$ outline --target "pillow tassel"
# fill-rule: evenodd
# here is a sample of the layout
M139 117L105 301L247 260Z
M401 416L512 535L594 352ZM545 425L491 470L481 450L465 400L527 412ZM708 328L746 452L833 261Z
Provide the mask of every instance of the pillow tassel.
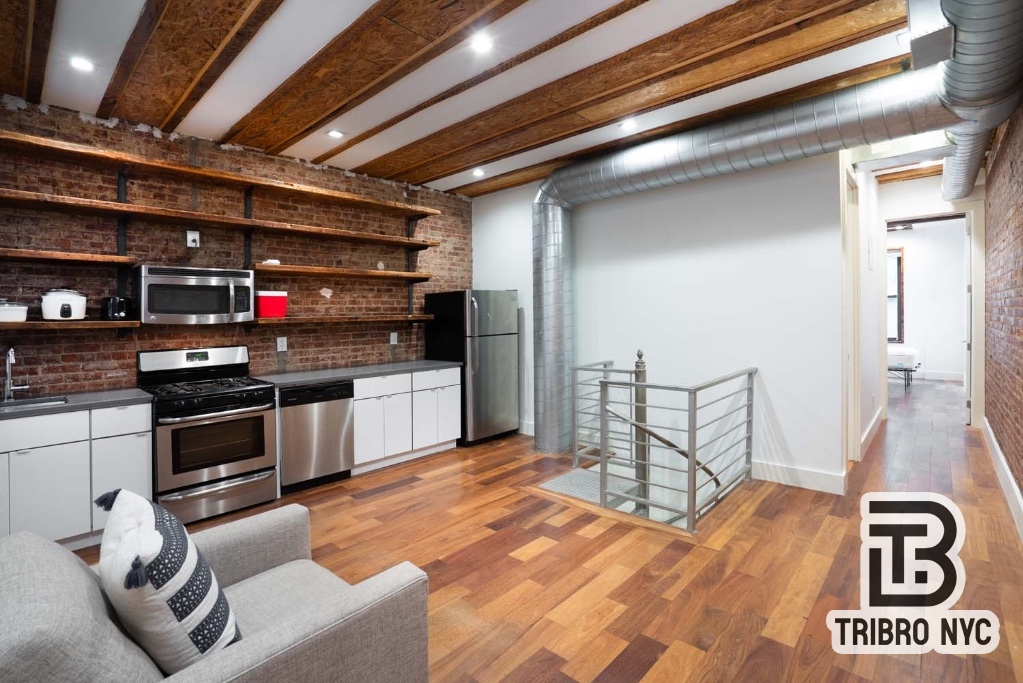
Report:
M127 574L124 583L125 589L131 589L145 586L148 582L148 577L146 569L143 565L138 555L132 562L131 568Z
M121 489L116 489L102 495L94 501L94 504L99 507L108 512L111 511L113 505Z

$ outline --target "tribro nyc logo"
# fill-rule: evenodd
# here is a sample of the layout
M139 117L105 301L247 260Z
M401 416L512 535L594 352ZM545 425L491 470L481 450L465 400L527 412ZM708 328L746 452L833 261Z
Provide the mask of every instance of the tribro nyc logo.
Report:
M932 493L867 493L861 499L861 547L860 552L861 610L832 610L827 617L834 651L845 654L870 653L918 654L934 650L940 653L989 653L998 646L1000 622L997 616L988 610L950 610L963 593L966 577L959 554L965 539L965 522L959 507L945 496Z

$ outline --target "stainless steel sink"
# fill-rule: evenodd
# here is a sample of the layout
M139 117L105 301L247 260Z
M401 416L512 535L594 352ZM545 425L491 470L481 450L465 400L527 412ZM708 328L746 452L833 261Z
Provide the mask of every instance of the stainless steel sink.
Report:
M68 399L62 396L46 397L26 399L20 399L3 402L0 402L0 412L10 412L52 406L63 405L67 403Z

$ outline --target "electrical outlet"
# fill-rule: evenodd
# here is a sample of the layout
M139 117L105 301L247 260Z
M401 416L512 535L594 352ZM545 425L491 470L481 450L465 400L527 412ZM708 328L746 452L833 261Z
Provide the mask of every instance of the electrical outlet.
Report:
M276 341L277 343L277 352L287 352L288 348L287 337L277 337Z
M390 335L390 344L393 345L397 345L398 343L398 332L391 332Z
M198 248L201 246L201 242L200 231L196 230L186 230L186 246L190 248Z

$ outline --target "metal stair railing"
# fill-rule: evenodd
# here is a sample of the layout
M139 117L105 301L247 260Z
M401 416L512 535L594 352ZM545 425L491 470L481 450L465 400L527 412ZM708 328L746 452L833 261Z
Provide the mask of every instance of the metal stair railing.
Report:
M573 368L573 398L575 427L574 466L600 465L600 505L674 525L683 522L685 530L696 532L696 521L742 481L752 478L754 384L757 368L747 368L695 386L658 385L646 382L646 365L640 350L635 371L615 370L611 360ZM677 439L670 434L673 430L685 439ZM631 377L627 379L611 379L612 375ZM593 386L600 387L594 397Z

